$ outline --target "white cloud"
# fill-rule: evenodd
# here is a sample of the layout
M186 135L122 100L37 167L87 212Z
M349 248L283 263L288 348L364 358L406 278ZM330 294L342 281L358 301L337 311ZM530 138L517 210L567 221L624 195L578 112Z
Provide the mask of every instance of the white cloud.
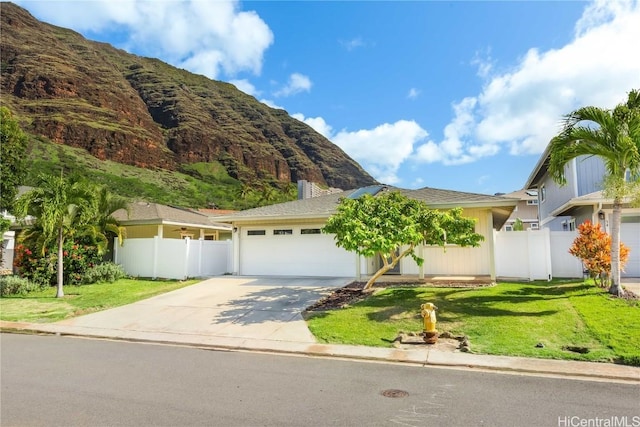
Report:
M128 36L117 46L141 55L157 57L169 63L212 78L217 78L223 72L230 77L241 71L248 71L258 75L261 71L264 52L273 42L273 34L265 22L254 11L240 11L240 1L210 1L188 0L184 1L108 0L87 1L55 1L55 8L48 2L17 1L26 5L33 14L42 20L83 32L90 32L97 37L103 31Z
M285 97L293 95L302 92L309 92L312 86L312 83L308 76L298 73L294 73L290 75L288 83L283 87L274 93L274 96L279 97Z
M442 162L446 164L456 164L474 161L481 157L494 155L506 147L512 155L541 153L549 141L558 131L562 116L576 108L588 105L610 108L624 101L629 90L640 87L640 55L634 55L640 35L640 7L638 1L615 1L599 0L587 6L575 29L575 38L564 47L543 51L533 48L528 51L509 72L491 75L491 60L474 59L473 63L479 66L478 74L487 77L482 92L454 104L454 117L444 130L444 139L439 143L428 142L417 148L417 159L426 162Z
M268 99L260 99L259 101L272 108L277 109L285 110L285 108L277 104L273 101Z
M410 158L414 153L414 147L428 137L428 133L414 121L401 120L392 124L386 123L378 126L373 129L364 129L356 131L342 130L334 134L333 129L322 117L309 118L300 113L295 113L293 117L305 123L340 147L351 157L355 160L376 179L381 182L389 184L398 184L400 180L397 175L400 165ZM418 185L422 182L415 181L413 186Z
M252 83L251 83L246 79L241 79L237 80L229 80L229 83L235 85L238 89L247 94L255 97L256 96L260 95L260 91L258 91Z
M412 99L414 99L418 97L420 93L420 91L419 90L415 88L411 88L408 93L407 96L407 98Z
M401 120L391 124L385 123L373 129L350 132L343 130L333 136L332 141L362 165L371 174L379 181L389 184L395 184L399 182L397 174L400 165L412 155L416 144L428 137L428 133L414 121Z
M361 37L357 37L350 40L346 40L346 41L341 40L339 41L342 46L345 47L346 50L351 51L357 48L365 46L365 44Z
M305 123L311 127L316 131L325 137L329 139L332 137L332 127L321 117L310 118L306 118L302 113L296 113L291 115L292 117Z

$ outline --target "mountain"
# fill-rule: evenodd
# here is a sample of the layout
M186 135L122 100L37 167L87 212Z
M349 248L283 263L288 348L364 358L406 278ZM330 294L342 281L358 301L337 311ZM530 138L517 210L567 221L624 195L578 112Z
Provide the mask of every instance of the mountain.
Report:
M222 165L230 177L249 185L257 183L285 184L304 179L324 185L346 189L374 184L375 180L341 149L305 124L293 118L285 111L268 107L230 84L209 79L169 65L158 60L136 56L103 43L89 41L74 31L40 22L23 9L11 3L2 2L0 6L1 28L1 103L11 109L20 120L24 131L38 139L85 150L95 158L152 170L191 172L202 164Z

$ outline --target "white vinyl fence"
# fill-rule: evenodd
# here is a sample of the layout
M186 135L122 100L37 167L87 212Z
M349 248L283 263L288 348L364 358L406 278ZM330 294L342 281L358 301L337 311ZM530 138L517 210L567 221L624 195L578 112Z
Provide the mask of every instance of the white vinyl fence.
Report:
M154 238L141 238L125 239L123 245L119 247L117 240L114 246L114 262L122 266L124 270L129 276L142 277L176 279L182 280L191 277L204 277L224 274L232 271L232 241L218 241L183 239L163 239L155 236Z
M550 280L554 278L580 278L584 275L581 261L568 253L569 249L577 236L577 232L562 231L556 232L551 232L547 229L516 232L512 231L494 232L495 242L495 255L496 277L532 280Z

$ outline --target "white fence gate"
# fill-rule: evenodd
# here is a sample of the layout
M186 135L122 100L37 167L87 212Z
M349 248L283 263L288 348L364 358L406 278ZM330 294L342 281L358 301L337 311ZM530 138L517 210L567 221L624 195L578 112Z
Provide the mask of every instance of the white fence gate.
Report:
M119 246L116 240L114 247L114 262L121 265L126 273L130 276L175 279L181 280L191 277L204 277L224 274L232 271L232 241L218 241L183 239L164 239L157 237L152 238L141 238L125 239L123 245Z
M547 229L540 230L530 230L519 232L494 232L496 277L532 280L550 280L554 277L563 278L581 278L583 274L582 264L579 259L569 254L568 250L577 236L577 232L551 232Z

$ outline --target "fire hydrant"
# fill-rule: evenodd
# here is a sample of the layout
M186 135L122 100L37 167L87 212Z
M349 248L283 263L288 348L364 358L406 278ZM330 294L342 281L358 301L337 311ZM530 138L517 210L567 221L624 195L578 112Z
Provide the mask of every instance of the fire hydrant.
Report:
M424 341L429 344L433 344L437 342L438 337L438 333L436 329L436 313L437 307L432 303L426 303L421 305L421 314L424 319L424 332L423 330Z

